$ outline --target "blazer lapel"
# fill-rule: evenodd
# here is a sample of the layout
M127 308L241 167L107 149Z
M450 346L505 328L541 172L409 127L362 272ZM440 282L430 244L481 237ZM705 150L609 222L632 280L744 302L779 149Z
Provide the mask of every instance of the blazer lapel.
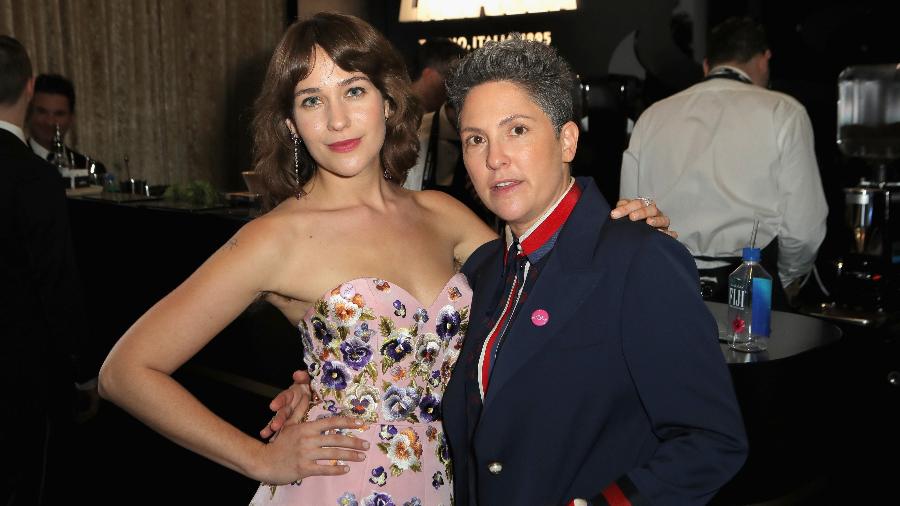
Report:
M503 241L498 239L484 246L486 254L483 261L475 260L478 265L469 271L465 265L463 271L469 279L474 291L472 304L469 315L469 322L464 343L452 375L451 384L448 388L462 393L462 399L455 398L463 403L461 407L466 418L464 427L467 438L472 434L480 416L482 406L478 384L478 364L480 352L490 328L490 319L494 310L497 290L502 290L502 263ZM454 416L450 413L445 413L445 418Z
M604 272L604 265L595 266L593 261L600 230L607 221L610 209L591 180L587 185L578 204L561 231L557 242L527 299L519 312L494 368L484 405L485 412L514 375L529 362L532 356L561 339L565 338L561 330L569 320L585 313L583 307ZM549 322L541 327L532 323L532 313L540 309L546 311L549 316Z

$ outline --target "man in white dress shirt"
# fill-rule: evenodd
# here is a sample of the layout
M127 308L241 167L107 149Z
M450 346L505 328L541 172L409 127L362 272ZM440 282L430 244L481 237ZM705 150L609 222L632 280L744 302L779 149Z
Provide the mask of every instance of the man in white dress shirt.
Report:
M792 97L767 89L771 54L762 27L751 20L730 18L712 30L708 43L708 54L704 62L705 80L648 108L637 121L622 163L620 191L621 198L640 196L653 198L677 226L680 241L692 252L711 300L725 301L728 274L740 263L741 248L749 246L755 220L760 220L755 246L763 248L763 262L770 274L782 283L774 283L773 304L785 309L785 295L794 296L814 265L816 254L826 232L827 207L814 151L813 130L805 108Z

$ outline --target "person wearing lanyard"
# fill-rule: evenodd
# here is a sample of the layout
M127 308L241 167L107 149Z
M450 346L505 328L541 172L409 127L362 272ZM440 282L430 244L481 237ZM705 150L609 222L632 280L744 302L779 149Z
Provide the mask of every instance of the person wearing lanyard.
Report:
M453 460L456 505L531 504L704 504L741 468L748 448L742 421L725 361L718 346L716 324L699 295L697 272L689 252L678 242L639 223L609 220L610 209L591 178L571 178L569 166L577 149L578 129L573 120L570 90L574 80L567 64L551 47L515 36L479 49L464 57L448 78L449 102L458 110L464 162L481 201L507 224L505 237L479 247L463 266L474 292L467 337L443 399L444 424Z
M728 275L741 263L741 249L749 245L755 220L760 222L756 244L763 248L762 265L781 282L773 283L773 308L786 310L814 266L817 251L825 235L828 209L815 156L811 122L803 106L790 96L766 88L769 81L769 62L771 55L762 27L748 18L730 18L711 30L705 64L706 80L649 107L638 119L622 161L620 195L651 195L679 227L679 239L695 257L707 299L726 303Z

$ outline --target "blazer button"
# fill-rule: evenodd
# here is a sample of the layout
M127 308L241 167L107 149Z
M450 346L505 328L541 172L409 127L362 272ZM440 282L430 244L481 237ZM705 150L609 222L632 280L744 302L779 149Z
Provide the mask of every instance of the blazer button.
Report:
M499 475L501 472L503 467L501 463L494 461L496 462L492 462L488 465L488 469L491 474L495 475Z

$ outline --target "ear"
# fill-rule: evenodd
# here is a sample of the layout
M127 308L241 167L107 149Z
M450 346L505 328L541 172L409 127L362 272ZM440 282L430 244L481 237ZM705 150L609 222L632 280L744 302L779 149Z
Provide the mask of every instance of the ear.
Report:
M385 120L389 119L391 117L392 113L392 112L389 100L385 99L384 100L384 116Z
M708 76L710 69L709 63L707 58L704 58L702 64L703 69L704 77Z
M564 163L569 163L574 159L577 149L577 145L580 132L577 125L573 122L569 121L562 126L559 136L561 151L561 158Z
M298 135L295 126L293 122L290 118L285 118L285 123L287 127L293 136L298 137Z
M771 59L772 55L771 50L767 49L762 55L758 63L760 71L764 72L768 72L769 63Z
M30 103L32 98L34 94L35 77L33 76L29 78L26 84L25 90L26 96L26 102Z

